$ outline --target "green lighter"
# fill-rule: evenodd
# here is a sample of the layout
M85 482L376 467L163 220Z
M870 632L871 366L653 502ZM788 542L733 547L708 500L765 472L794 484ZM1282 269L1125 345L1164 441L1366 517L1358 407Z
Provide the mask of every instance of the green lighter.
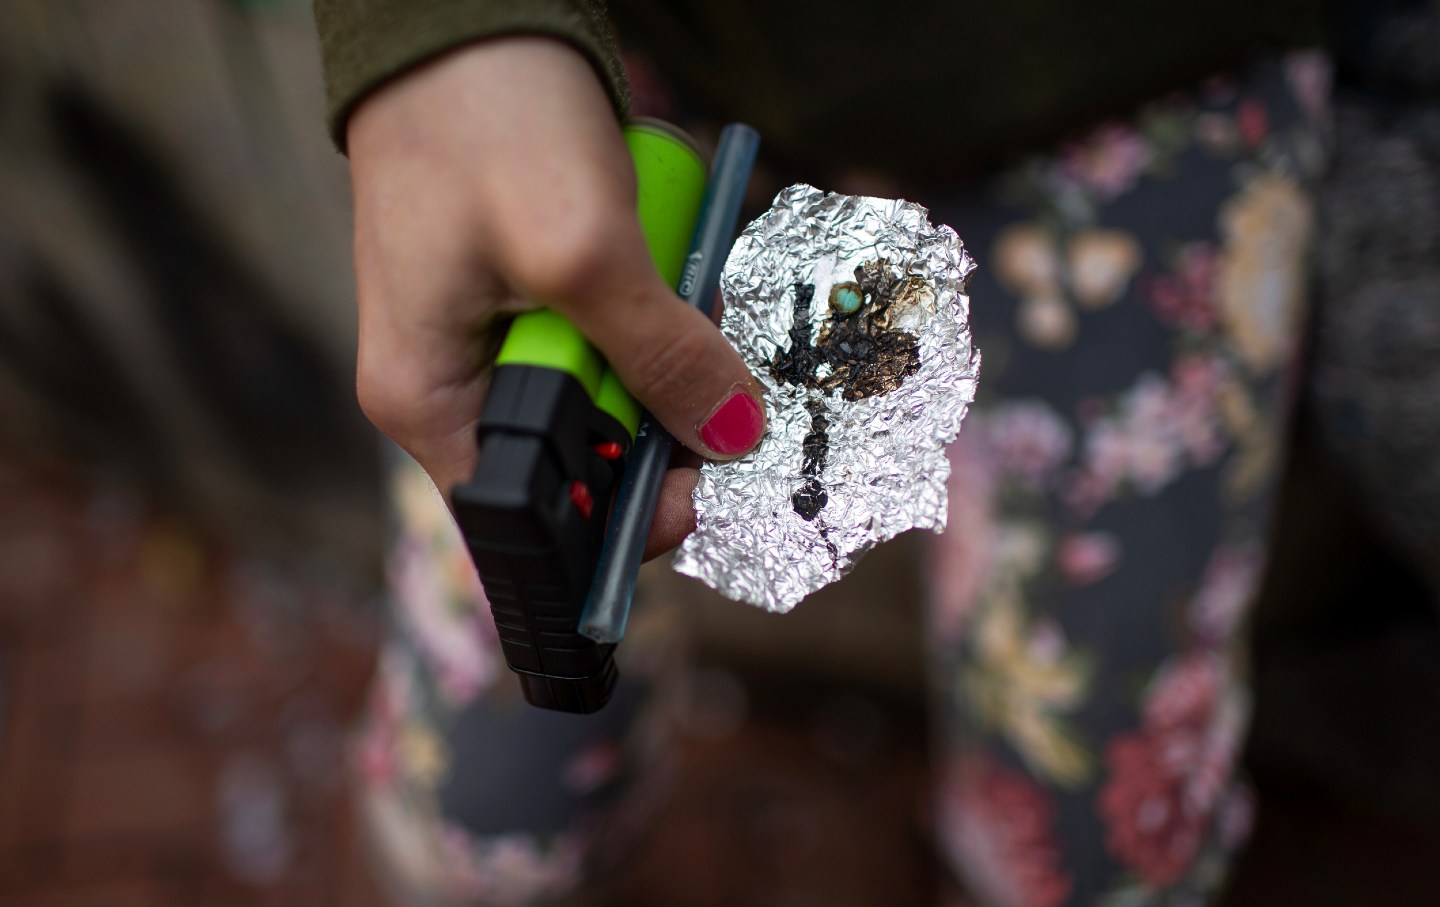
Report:
M570 323L552 310L536 310L516 317L500 350L477 431L480 456L474 476L451 492L455 513L485 589L505 657L530 704L549 709L587 714L605 706L617 678L612 645L597 644L576 629L598 558L611 497L621 475L640 420L640 409L601 356ZM638 120L624 127L637 178L637 212L654 264L670 286L678 284L706 186L706 167L692 140L677 128L657 121Z

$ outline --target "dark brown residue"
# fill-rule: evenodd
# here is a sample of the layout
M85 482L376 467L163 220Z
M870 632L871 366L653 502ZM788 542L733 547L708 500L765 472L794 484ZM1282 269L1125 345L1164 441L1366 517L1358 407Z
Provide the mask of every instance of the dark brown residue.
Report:
M769 364L773 375L784 383L815 389L827 395L838 388L845 400L855 401L892 392L919 369L918 339L913 334L890 326L896 303L916 299L925 284L917 278L894 277L886 260L880 258L855 268L856 283L841 285L847 290L854 286L861 295L861 304L852 312L844 312L836 303L837 292L833 292L828 316L817 341L811 343L811 309L815 288L813 284L796 284L794 319L790 332L790 349L778 352ZM823 401L812 399L806 403L811 425L803 443L802 485L792 496L792 506L803 519L813 521L829 498L818 479L825 465L829 441ZM829 366L829 374L820 375L821 366Z

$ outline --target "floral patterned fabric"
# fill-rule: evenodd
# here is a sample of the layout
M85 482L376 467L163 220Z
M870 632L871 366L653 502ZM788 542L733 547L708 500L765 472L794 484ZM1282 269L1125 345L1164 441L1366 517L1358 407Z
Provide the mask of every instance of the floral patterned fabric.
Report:
M380 663L368 723L357 739L356 762L371 826L388 861L388 879L400 903L516 905L546 902L571 890L582 878L583 857L595 855L602 837L610 847L622 845L647 799L641 779L658 780L656 738L639 706L653 712L662 705L647 683L666 661L663 634L639 615L628 639L622 679L607 709L592 716L577 716L538 710L525 703L504 660L479 580L445 503L417 463L397 451L392 472L395 536L387 566L395 623L392 641ZM623 809L615 809L615 793L625 791Z
M1198 904L1215 890L1248 828L1252 802L1234 767L1249 711L1236 634L1260 578L1269 511L1306 315L1305 270L1314 217L1308 184L1323 162L1328 69L1322 56L1301 53L1151 104L1129 122L1106 124L1057 152L966 190L937 194L897 185L958 231L981 265L970 288L977 341L986 356L980 398L953 454L950 529L932 546L929 627L941 729L940 847L982 905L1009 906ZM397 467L398 535L390 566L400 631L383 668L371 728L360 751L373 812L412 902L520 904L558 894L577 881L603 821L633 821L647 796L625 780L664 775L627 770L663 751L639 690L592 720L562 722L523 706L505 674L488 615L442 503L411 463ZM626 648L658 673L667 661L633 636ZM659 87L636 77L638 105Z
M1308 184L1323 163L1328 70L1323 57L1303 53L1147 107L1131 124L1111 124L975 193L931 202L937 218L954 226L982 264L971 286L977 342L987 355L980 400L953 453L951 525L934 547L930 632L948 739L941 804L944 850L982 902L1003 907L1201 903L1223 879L1227 856L1246 838L1251 800L1234 768L1249 712L1236 636L1260 577L1269 512L1306 312L1306 258L1315 219Z

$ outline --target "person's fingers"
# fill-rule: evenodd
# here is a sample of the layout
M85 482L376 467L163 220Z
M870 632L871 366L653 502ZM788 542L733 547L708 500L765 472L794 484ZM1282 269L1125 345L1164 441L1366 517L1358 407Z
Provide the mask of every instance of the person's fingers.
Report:
M450 490L471 476L478 455L474 432L484 402L487 384L482 364L485 341L473 326L454 324L450 329L408 318L394 307L361 303L355 392L363 410L372 423L416 459L448 498Z
M440 193L425 191L427 177L406 159L371 169L364 157L355 167L356 257L358 332L356 391L362 409L373 424L418 460L447 497L454 485L468 478L476 457L473 430L484 400L484 330L508 292L493 274L475 265L475 251L461 231L444 226L464 223L459 201Z
M687 448L679 446L673 446L669 464L669 468L673 469L685 467L699 469L703 464L703 458Z
M699 470L690 466L668 469L661 488L654 519L643 557L647 561L667 552L679 545L695 528L695 515L692 504L692 495L699 478Z
M510 258L545 254L552 240L565 243L565 211L623 206L631 193L629 163L609 103L586 60L561 43L544 39L517 38L474 45L428 63L368 96L350 119L347 130L355 204L355 251L360 334L356 391L370 421L415 457L445 493L470 476L477 454L473 431L483 405L486 367L499 312L531 305L511 289Z
M687 448L675 444L672 449L669 468L666 473L657 499L656 511L643 558L648 561L677 547L696 527L696 517L693 506L693 494L704 458Z
M757 443L764 429L764 414L756 384L738 355L711 322L668 288L653 265L634 207L634 170L620 130L604 105L593 100L566 111L565 121L574 134L560 142L552 135L544 143L525 133L509 138L507 153L527 161L514 178L486 184L487 207L506 216L481 225L480 242L516 294L561 312L602 351L627 388L683 445L712 458L727 459L743 455ZM575 145L584 145L584 155L573 155Z
M683 445L715 459L741 456L758 442L765 425L756 384L716 327L667 288L653 267L634 210L633 166L607 100L587 62L564 45L542 39L514 39L452 54L386 87L363 103L348 125L356 208L356 257L361 336L356 386L366 413L378 427L417 458L444 491L467 478L475 458L473 427L483 403L483 358L476 338L499 310L533 304L558 309L605 354L626 386Z
M560 311L601 350L631 393L685 446L713 459L731 459L749 452L764 433L765 415L758 387L739 356L712 322L666 287L653 266L633 211L611 211L597 217L595 227L580 227L552 248L542 272L523 274L520 289Z

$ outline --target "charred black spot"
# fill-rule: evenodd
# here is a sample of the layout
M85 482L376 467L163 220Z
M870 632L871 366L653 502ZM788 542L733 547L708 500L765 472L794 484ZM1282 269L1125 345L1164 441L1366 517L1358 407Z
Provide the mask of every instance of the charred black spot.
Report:
M790 349L778 352L770 363L771 372L780 382L830 393L838 388L844 400L855 401L892 392L919 369L918 338L906 331L890 328L891 308L912 285L913 278L896 278L891 272L888 262L878 259L855 268L856 282L838 284L831 290L829 314L817 341L811 342L811 310L815 285L795 283L794 319L789 332ZM822 401L812 400L806 403L811 425L803 443L802 485L792 496L792 506L805 521L814 520L829 498L817 477L823 472L828 449L828 425ZM822 378L821 366L829 367Z
M797 514L807 521L813 521L828 501L828 495L817 479L811 477L806 479L800 488L793 494L791 499L793 508Z
M819 474L823 471L828 453L829 438L828 433L829 424L824 412L824 405L822 401L812 399L807 402L807 411L810 416L811 427L802 443L802 475L805 479L800 488L792 496L792 504L796 512L807 521L813 520L828 501L828 494L818 480Z
M812 344L810 337L810 307L814 294L814 284L795 284L794 320L789 331L790 346L788 350L778 352L770 364L772 372L778 380L791 385L810 387L815 386L815 373L824 360L822 355Z

